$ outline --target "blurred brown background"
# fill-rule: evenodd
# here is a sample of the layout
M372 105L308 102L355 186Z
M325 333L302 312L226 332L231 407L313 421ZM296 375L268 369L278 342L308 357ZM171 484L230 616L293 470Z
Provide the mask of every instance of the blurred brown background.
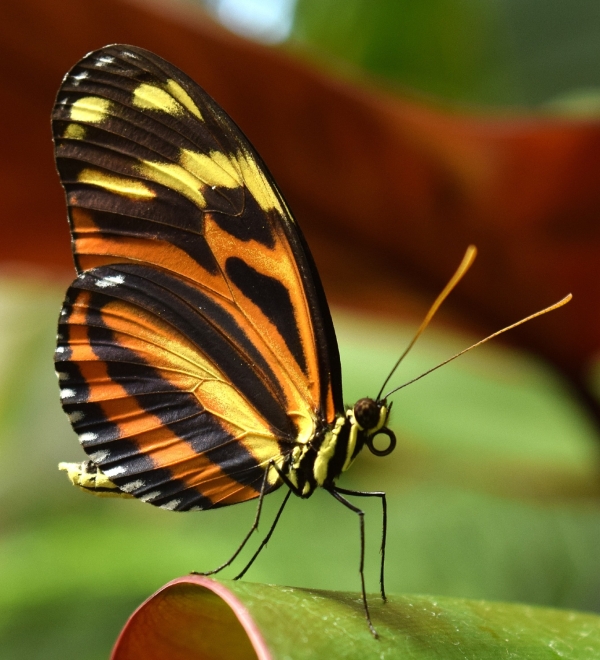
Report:
M70 271L70 258L62 195L53 170L47 118L61 77L84 53L109 42L133 43L157 52L196 79L225 107L264 156L305 231L332 301L395 316L414 308L405 296L426 294L427 301L443 286L469 242L481 250L477 265L455 294L449 306L461 311L461 318L489 333L573 292L574 300L566 309L514 331L509 338L550 359L579 386L586 380L600 345L600 122L596 119L572 119L513 109L458 112L456 107L402 97L370 80L341 80L292 54L236 37L219 26L197 7L175 4L77 1L9 0L3 4L1 29L2 194L3 226L0 259L41 264L63 274Z

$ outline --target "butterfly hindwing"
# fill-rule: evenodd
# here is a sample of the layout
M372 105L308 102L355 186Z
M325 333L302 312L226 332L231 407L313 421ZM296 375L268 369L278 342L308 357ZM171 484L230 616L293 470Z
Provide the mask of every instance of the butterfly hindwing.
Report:
M56 358L64 406L90 458L124 490L156 504L175 509L208 508L257 497L270 462L280 463L298 442L306 443L324 422L331 422L342 407L339 358L332 323L316 270L303 238L265 166L233 122L202 89L173 66L145 50L127 46L111 46L89 54L64 78L52 116L57 164L67 195L75 261L79 276L69 290L61 318ZM269 489L280 483L274 470L268 477Z
M197 496L200 483L202 496L213 495L211 503L232 503L239 494L247 496L259 491L267 461L281 455L276 438L290 437L294 430L277 406L279 402L249 367L241 374L256 391L255 406L249 405L231 383L230 372L239 373L240 346L233 343L236 329L232 319L227 327L231 340L198 316L188 302L160 288L147 277L149 268L126 264L120 267L101 267L81 276L70 289L59 329L66 334L57 354L57 371L67 376L62 383L61 398L85 449L106 475L127 491L161 505L176 501L179 508L210 505ZM282 429L270 428L264 421L266 415L278 414ZM196 333L202 333L204 354L200 354L195 345ZM214 355L230 356L216 367ZM181 499L181 491L188 491L189 502Z

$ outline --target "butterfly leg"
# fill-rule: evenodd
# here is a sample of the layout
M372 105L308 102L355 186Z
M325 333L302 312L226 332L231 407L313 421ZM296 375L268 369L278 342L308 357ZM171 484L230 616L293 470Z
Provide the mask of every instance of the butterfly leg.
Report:
M258 528L260 518L262 510L264 496L266 492L268 481L268 469L264 475L262 483L254 522L241 543L232 556L224 563L211 571L203 572L199 572L193 571L192 573L203 576L214 575L230 565L237 557L245 546L251 536ZM247 570L248 566L244 571Z
M378 639L378 635L372 623L368 606L366 594L364 574L365 537L364 526L364 512L344 498L336 488L332 487L327 489L333 496L337 500L349 509L354 512L359 516L360 535L360 559L359 570L361 581L362 597L365 614L369 628L374 637ZM352 491L342 491L348 493L356 494Z
M269 530L269 531L250 560L241 572L233 578L236 580L241 579L252 565L262 550L267 544L271 537L278 523L280 517L293 491L289 490L286 495Z
M347 495L365 497L378 497L381 499L382 507L382 539L380 552L381 554L380 579L380 585L381 595L384 602L387 601L384 584L385 564L386 541L387 533L387 504L385 492L377 491L357 491L344 489L336 487L337 492Z
M259 554L269 541L291 494L293 493L298 496L301 496L301 492L289 479L279 466L271 460L270 462L270 467L274 468L283 482L289 489L279 509L268 533L261 543L259 547L245 567L234 579L240 579L247 571L251 566Z

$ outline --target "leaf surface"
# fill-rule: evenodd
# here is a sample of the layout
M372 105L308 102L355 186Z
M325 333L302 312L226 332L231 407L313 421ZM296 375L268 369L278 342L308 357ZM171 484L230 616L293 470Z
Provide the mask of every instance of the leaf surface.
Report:
M244 582L218 581L199 576L186 576L170 582L138 608L126 625L113 651L112 660L150 660L167 657L171 660L186 660L194 658L244 660L255 657L261 660L282 659L335 658L368 660L372 658L452 659L523 658L540 660L560 657L568 660L600 658L600 617L590 614L513 604L427 596L391 596L385 605L375 594L370 597L371 614L380 638L375 640L368 630L358 594L279 587Z

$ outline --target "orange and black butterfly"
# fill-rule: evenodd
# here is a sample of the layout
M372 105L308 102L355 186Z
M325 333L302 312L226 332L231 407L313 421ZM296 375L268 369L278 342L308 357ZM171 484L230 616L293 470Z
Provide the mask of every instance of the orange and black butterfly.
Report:
M316 268L301 232L263 162L235 124L201 88L176 68L145 49L116 45L88 54L64 78L52 116L57 165L67 198L77 277L68 291L60 318L56 365L60 380L62 404L92 464L120 490L167 510L196 511L234 504L266 495L285 483L294 494L306 499L320 485L345 502L334 482L366 445L379 454L390 453L396 441L386 426L389 410L385 400L364 399L348 410L343 406L339 352L330 313ZM373 435L384 431L391 441L383 452L373 447Z
M285 484L289 488L275 522L292 493L306 499L320 486L361 517L361 591L370 626L362 569L364 554L363 513L343 495L380 497L384 515L380 590L384 599L385 495L381 492L354 492L337 487L336 481L366 445L376 455L390 454L397 441L387 425L390 407L382 389L376 399L364 398L349 408L343 405L339 352L328 305L308 246L264 163L236 125L205 91L179 70L151 52L117 44L88 54L64 77L52 115L58 172L66 193L77 277L68 291L60 317L56 362L63 406L90 461L70 470L73 481L90 491L126 494L169 510L198 511L260 498L256 520L231 562L257 526L263 496ZM386 447L379 449L373 443L377 434L387 435Z

